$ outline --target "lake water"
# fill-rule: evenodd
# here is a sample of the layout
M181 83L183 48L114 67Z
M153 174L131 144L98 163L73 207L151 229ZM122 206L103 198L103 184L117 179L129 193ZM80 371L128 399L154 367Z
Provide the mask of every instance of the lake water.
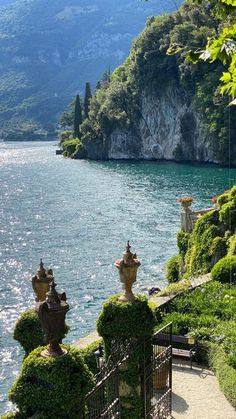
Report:
M18 344L12 338L12 333L17 317L25 310L34 306L34 297L31 287L30 278L35 273L41 256L46 266L54 269L58 290L66 291L71 309L67 320L71 328L66 340L71 342L95 329L95 322L104 300L121 289L117 270L112 263L122 255L127 239L131 241L133 251L137 252L142 264L139 270L135 291L142 292L153 286L163 286L165 282L164 275L166 262L170 256L176 253L176 240L175 236L180 224L180 208L176 200L179 196L190 195L194 197L194 208L199 209L211 205L210 197L222 192L229 187L229 170L213 166L199 166L151 162L115 162L73 161L55 155L55 142L21 143L0 143L0 179L1 189L0 212L0 360L0 414L11 406L7 399L7 392L18 372L23 354ZM230 171L232 184L236 179L236 169Z

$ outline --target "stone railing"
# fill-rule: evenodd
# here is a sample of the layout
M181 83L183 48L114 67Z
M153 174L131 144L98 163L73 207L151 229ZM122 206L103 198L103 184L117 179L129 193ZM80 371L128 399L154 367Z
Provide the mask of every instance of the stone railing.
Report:
M186 232L191 233L193 230L195 222L197 221L199 217L217 208L212 207L201 210L196 211L192 211L192 210L190 205L186 206L182 205L181 218L181 229L185 231Z

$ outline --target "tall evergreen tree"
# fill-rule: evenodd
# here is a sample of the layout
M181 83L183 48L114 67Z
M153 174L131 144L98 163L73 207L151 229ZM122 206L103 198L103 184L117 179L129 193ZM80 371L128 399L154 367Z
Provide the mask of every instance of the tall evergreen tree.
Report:
M84 112L85 118L88 118L89 116L89 111L90 103L89 103L92 96L90 84L89 82L86 82L85 89L84 106Z
M75 103L74 120L74 136L75 138L79 138L80 136L80 125L81 125L83 120L82 115L82 111L81 107L80 96L78 95L76 95Z

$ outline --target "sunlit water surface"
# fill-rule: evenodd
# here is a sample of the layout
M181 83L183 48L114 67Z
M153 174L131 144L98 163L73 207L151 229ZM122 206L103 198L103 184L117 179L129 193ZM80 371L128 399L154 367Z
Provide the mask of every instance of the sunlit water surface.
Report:
M121 256L127 239L131 239L132 249L137 252L142 261L136 285L136 292L146 292L151 286L161 286L165 284L164 276L165 264L169 257L176 253L176 240L175 236L180 224L180 208L176 200L179 196L192 195L197 209L211 205L210 197L229 187L229 170L217 167L185 165L169 163L145 162L102 162L66 160L61 156L55 156L55 143L0 143L0 179L1 189L0 212L0 360L0 414L9 409L10 404L7 400L7 392L19 370L23 352L11 336L16 320L21 312L35 305L30 280L42 256L46 266L54 269L58 289L66 291L71 309L67 320L71 328L65 341L71 342L95 329L96 318L105 299L121 289L118 274L113 264L116 258ZM236 170L231 170L232 183L236 177Z

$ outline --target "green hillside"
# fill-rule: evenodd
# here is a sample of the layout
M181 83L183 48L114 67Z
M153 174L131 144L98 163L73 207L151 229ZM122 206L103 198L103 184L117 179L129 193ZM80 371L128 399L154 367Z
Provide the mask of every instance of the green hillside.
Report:
M59 114L65 107L76 93L83 93L85 81L91 81L93 86L104 71L110 66L114 68L122 62L127 54L132 40L142 28L148 16L172 10L175 6L172 0L153 0L147 3L136 0L107 0L81 1L71 0L17 0L14 4L0 10L0 131L11 132L22 130L26 131L39 125L49 130L55 123Z
M207 2L201 7L195 2L188 0L177 12L149 19L146 28L135 41L130 54L124 63L113 72L110 83L97 90L91 102L90 119L83 122L82 131L84 141L93 139L98 145L101 134L105 140L117 129L124 130L137 138L137 122L143 118L140 112L143 95L150 95L158 97L165 95L167 86L179 89L182 93L186 107L190 106L196 117L200 122L206 139L203 145L203 154L206 148L213 154L213 160L228 164L229 154L229 137L231 141L231 153L232 163L236 165L236 108L232 107L231 112L227 106L228 98L220 95L219 78L223 70L223 65L219 62L212 64L202 61L197 64L190 62L185 51L176 56L167 55L168 48L174 44L187 45L189 49L195 50L204 46L208 37L214 36L217 32L220 23L212 15L212 5ZM194 145L194 139L192 133L191 115L187 113L185 119L181 121L182 143L175 148L172 159L179 160L195 160L194 150L190 150Z

